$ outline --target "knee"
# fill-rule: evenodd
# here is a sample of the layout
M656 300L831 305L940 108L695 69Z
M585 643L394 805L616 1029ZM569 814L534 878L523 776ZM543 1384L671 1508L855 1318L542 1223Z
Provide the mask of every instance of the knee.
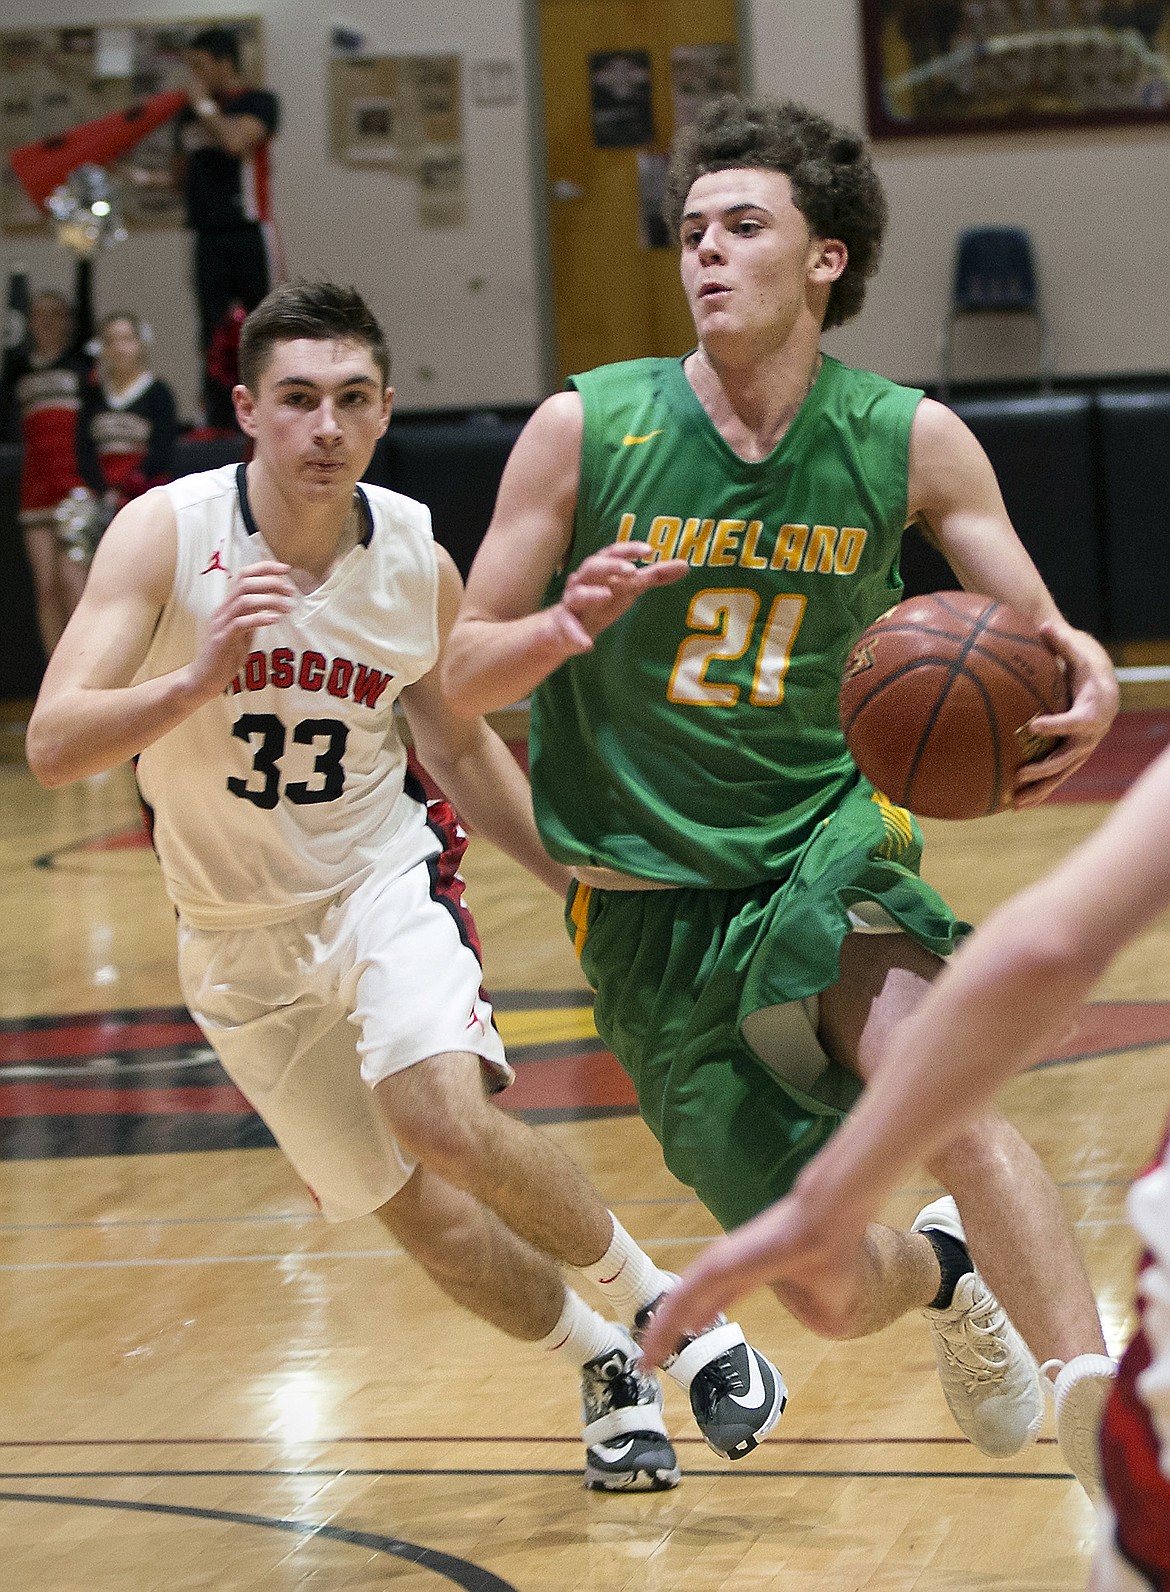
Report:
M953 1194L957 1183L961 1187L973 1178L984 1179L1009 1176L1018 1159L1019 1135L1005 1119L992 1112L979 1118L937 1152L928 1163L928 1171Z

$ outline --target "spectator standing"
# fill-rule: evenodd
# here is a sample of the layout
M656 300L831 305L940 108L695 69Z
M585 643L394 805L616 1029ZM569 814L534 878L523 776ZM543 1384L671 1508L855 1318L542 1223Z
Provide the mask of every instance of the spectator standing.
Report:
M264 297L273 283L269 148L280 121L277 95L248 84L241 73L239 39L230 29L215 27L198 32L191 40L186 57L195 82L190 105L180 112L176 124L177 179L184 193L188 224L194 236L193 276L199 316L199 342L204 362L202 379L206 424L215 430L236 431L230 383L219 381L207 367L207 356L218 328L236 303L251 312Z

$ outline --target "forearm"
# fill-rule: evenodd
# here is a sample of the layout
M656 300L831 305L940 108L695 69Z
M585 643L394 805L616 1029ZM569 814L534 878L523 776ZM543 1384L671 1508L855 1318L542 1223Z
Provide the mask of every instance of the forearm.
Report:
M462 716L473 717L517 703L567 660L585 649L568 634L560 604L517 619L496 621L466 616L456 623L447 642L441 672L442 689L450 705Z
M496 845L556 893L564 896L571 877L568 869L550 859L536 829L528 783L507 746L485 723L479 724L465 749L448 758L423 753L426 768L450 799L470 829Z
M39 700L29 723L25 752L32 771L41 784L51 789L104 771L140 753L210 699L206 687L199 687L189 667L132 686L115 689L71 687Z

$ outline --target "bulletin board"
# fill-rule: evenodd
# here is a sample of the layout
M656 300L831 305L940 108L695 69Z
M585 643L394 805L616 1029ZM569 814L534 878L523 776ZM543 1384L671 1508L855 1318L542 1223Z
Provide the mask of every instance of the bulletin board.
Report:
M419 216L424 225L456 226L464 220L465 190L461 105L462 91L461 58L457 55L384 55L340 52L330 60L330 133L332 158L353 168L388 170L416 180Z
M241 43L241 73L250 83L262 83L262 25L259 17L200 17L175 21L80 27L32 28L0 32L0 152L4 156L0 186L0 226L5 233L49 232L50 220L31 201L9 168L7 155L13 149L120 110L160 92L188 88L191 79L182 55L189 37L211 26L231 28ZM143 139L110 171L118 182L120 209L128 226L182 226L182 198L170 180L174 124L166 123ZM131 181L131 167L152 174L149 187Z

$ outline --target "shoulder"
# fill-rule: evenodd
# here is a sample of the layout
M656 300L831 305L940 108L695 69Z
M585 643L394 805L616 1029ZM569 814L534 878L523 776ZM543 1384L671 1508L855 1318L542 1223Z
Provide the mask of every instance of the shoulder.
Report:
M277 96L270 91L256 88L249 88L243 90L225 106L225 113L231 115L251 115L264 123L270 133L275 132L279 121L279 102Z
M430 509L424 503L391 489L363 481L359 486L369 505L376 525L384 524L409 530L428 540L433 540Z
M175 410L176 404L173 391L165 381L155 377L142 396L142 403L155 412L169 412Z
M629 389L632 385L660 380L667 368L678 362L670 359L654 357L648 357L599 366L585 372L574 374L568 378L568 388L581 392L623 391Z
M179 478L158 489L166 495L175 513L202 505L212 504L227 499L234 506L237 493L236 478L238 465L230 464L214 470L196 473Z

